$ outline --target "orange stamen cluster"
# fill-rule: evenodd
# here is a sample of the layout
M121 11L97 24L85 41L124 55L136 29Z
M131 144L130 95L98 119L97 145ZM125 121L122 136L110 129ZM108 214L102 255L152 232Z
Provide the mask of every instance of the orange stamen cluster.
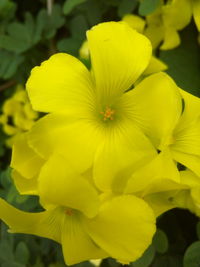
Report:
M114 119L113 114L114 116L115 111L110 108L111 107L106 107L105 111L103 113L103 111L99 113L103 115L103 120L106 121L109 119L109 120L113 120Z
M68 207L65 211L65 214L69 216L72 216L73 214L73 210L69 208Z

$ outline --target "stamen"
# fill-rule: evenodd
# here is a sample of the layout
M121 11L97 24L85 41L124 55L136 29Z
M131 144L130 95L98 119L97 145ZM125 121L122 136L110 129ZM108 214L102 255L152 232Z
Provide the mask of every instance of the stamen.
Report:
M69 216L72 216L73 214L73 210L69 208L68 207L65 211L65 214Z
M103 115L103 120L106 121L109 119L109 120L113 120L114 119L113 115L115 114L115 110L111 109L110 107L106 107L105 111L103 113L103 111L99 113Z

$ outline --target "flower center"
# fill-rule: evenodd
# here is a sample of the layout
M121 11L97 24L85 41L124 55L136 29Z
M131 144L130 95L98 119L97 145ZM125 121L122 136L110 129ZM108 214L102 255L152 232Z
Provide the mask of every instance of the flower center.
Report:
M104 121L111 120L111 122L114 118L113 115L115 114L115 110L111 109L110 107L106 107L105 110L106 111L102 111L99 113L103 115L103 119Z
M65 214L69 216L72 216L73 214L73 210L69 208L66 208L65 210Z

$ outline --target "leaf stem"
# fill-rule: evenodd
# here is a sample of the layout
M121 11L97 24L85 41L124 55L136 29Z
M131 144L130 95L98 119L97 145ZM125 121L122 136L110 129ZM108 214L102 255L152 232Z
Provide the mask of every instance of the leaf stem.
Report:
M53 1L53 0L47 0L47 12L50 17L52 13Z
M16 84L16 81L12 80L5 82L4 84L0 85L0 91L2 91Z

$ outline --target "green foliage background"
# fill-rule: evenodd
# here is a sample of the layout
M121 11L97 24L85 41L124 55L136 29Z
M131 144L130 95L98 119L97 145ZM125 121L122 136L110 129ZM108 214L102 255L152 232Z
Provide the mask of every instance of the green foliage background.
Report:
M78 51L85 38L85 31L99 22L112 20L119 21L126 13L134 13L144 16L153 12L158 5L159 0L117 0L12 0L0 0L0 108L6 98L13 93L15 84L25 84L31 69L56 52L66 52L78 57ZM171 210L158 219L158 230L154 238L153 243L137 262L131 263L131 267L200 267L200 226L199 219L187 211L183 210ZM0 230L0 267L23 267L28 266L41 267L45 266L52 267L65 267L60 246L52 241L32 236L7 234L7 227L1 223ZM200 47L197 41L198 33L192 21L191 24L181 32L182 43L179 47L173 50L157 52L157 56L167 63L169 67L167 71L175 80L180 87L200 97ZM19 196L11 180L9 167L11 151L4 144L6 137L0 128L0 197L4 198L9 202L23 210L38 211L40 208L36 197ZM106 259L101 263L101 267L118 267L121 265L112 259ZM84 262L75 267L93 267L92 263Z

